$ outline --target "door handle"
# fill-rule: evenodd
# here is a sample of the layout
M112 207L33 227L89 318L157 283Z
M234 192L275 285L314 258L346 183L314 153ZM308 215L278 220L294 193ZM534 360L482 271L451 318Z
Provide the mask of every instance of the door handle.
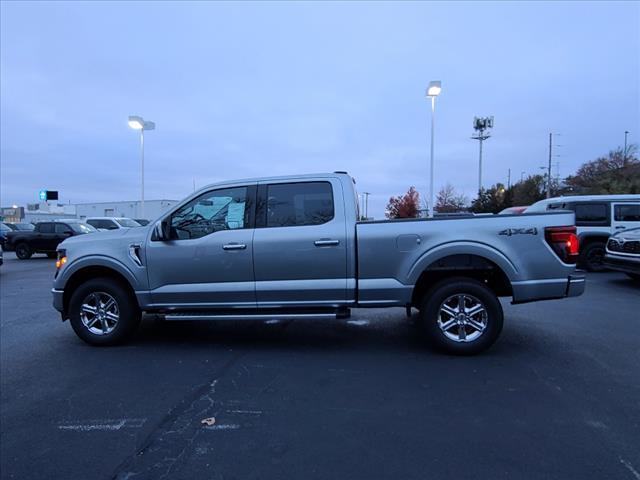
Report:
M329 246L336 246L340 244L339 240L335 240L324 239L320 240L315 240L314 245L318 247Z
M624 229L627 227L623 226L616 226L615 229L618 230Z
M246 244L230 243L231 244L227 244L223 245L223 249L226 250L242 250L246 249Z

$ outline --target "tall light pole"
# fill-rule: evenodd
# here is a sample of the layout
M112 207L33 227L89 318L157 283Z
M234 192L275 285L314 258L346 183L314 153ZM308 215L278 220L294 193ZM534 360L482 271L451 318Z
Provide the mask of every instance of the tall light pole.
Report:
M426 93L426 96L431 99L431 128L430 151L430 174L429 197L428 216L433 218L434 214L434 144L435 122L435 99L441 92L441 81L431 81L428 86Z
M494 116L481 118L479 117L474 117L473 124L474 130L477 132L470 138L479 140L479 158L478 181L478 195L480 195L482 188L482 153L483 141L490 138L491 134L487 130L493 128L494 122Z
M145 121L141 116L129 116L128 123L129 127L135 130L140 130L140 141L141 163L141 202L140 217L144 219L144 197L145 199L144 190L144 130L155 130L155 123L150 121Z

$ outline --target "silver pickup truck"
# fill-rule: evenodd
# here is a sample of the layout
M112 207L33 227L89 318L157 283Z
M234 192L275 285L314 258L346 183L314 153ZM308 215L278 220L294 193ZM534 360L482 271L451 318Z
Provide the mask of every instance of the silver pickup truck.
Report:
M53 292L54 306L71 324L78 337L93 345L107 345L124 341L134 332L144 312L162 315L167 320L254 319L301 317L348 318L351 308L392 307L418 308L422 330L430 343L450 353L469 354L480 352L494 343L503 328L503 313L498 297L511 297L513 304L581 295L586 279L574 269L578 251L573 212L359 222L358 205L354 179L342 171L337 173L240 180L210 185L187 198L160 219L143 228L124 229L71 238L59 245Z

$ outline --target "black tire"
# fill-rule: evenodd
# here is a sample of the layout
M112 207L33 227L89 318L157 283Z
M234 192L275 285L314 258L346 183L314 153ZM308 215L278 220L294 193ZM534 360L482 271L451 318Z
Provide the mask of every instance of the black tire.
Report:
M52 254L51 252L46 254L48 258L52 259L56 259L57 257L57 253L53 252Z
M587 271L594 272L601 272L607 269L603 264L605 252L605 242L592 242L587 245L582 253L582 264Z
M18 244L15 249L16 257L21 260L25 260L30 259L33 253L30 248L28 244L23 242Z
M139 325L141 318L141 314L134 296L116 280L105 277L100 277L88 281L80 285L72 294L69 305L69 315L71 326L76 334L87 343L98 346L107 346L123 343L131 337ZM81 316L81 308L83 303L90 306L99 304L98 298L103 299L105 305L109 297L114 300L118 317L117 322L107 319L106 321L108 326L105 331L101 326L103 322L98 318L92 328L108 332L106 333L97 333L85 325ZM96 315L90 314L84 314L88 321L92 321ZM90 299L91 294L96 295Z
M420 307L421 327L426 340L434 347L449 354L462 355L471 355L479 353L487 349L494 344L503 328L503 313L501 305L495 293L482 282L466 277L452 277L436 284L424 296ZM484 325L482 331L470 326L462 326L456 323L445 331L440 327L441 321L445 323L455 317L443 313L442 319L440 313L445 301L453 298L455 302L460 294L471 307L476 302L484 307L484 314L480 313L473 318L476 324ZM457 340L452 339L449 335L458 336ZM470 338L480 333L474 340ZM461 339L463 330L465 339Z
M640 281L640 274L636 273L631 273L627 272L626 274L632 279L636 281Z

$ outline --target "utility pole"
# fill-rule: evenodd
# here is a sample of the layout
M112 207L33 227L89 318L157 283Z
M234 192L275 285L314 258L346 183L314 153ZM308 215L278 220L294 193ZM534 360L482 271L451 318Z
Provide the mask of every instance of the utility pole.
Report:
M547 192L546 198L550 198L551 196L551 179L552 157L552 151L553 133L549 133L549 150L547 178Z
M628 135L630 132L625 130L624 135L624 144L623 161L623 165L626 166L627 160L627 139Z
M508 172L508 176L507 189L510 189L511 185L511 170L509 167Z
M494 120L494 116L482 118L478 117L474 117L473 126L476 133L470 138L479 140L479 158L478 181L478 194L480 194L482 187L482 155L483 141L491 137L491 134L487 130L493 128Z
M526 172L525 171L521 171L521 180L519 181L523 182L524 180L524 176Z

